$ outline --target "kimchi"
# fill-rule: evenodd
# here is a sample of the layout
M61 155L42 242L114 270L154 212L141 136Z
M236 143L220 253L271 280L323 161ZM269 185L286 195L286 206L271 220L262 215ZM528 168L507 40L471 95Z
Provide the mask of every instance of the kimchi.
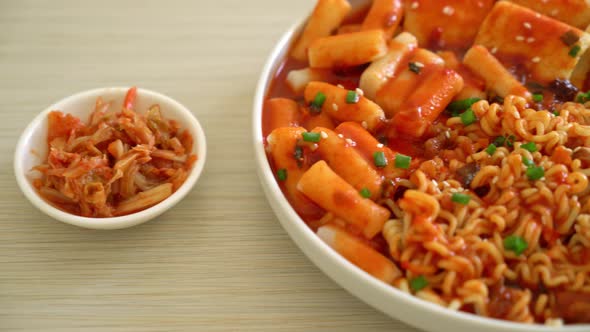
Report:
M44 199L63 211L86 217L109 217L125 215L146 209L164 200L177 190L184 182L197 159L196 155L191 152L193 148L193 138L187 130L182 130L177 122L163 118L159 105L152 105L143 115L135 111L135 102L138 90L134 87L128 90L122 106L117 107L111 102L105 102L99 96L87 123L72 115L56 111L50 112L48 116L48 133L47 138L49 151L46 161L32 169L41 173L41 177L32 181L35 187Z

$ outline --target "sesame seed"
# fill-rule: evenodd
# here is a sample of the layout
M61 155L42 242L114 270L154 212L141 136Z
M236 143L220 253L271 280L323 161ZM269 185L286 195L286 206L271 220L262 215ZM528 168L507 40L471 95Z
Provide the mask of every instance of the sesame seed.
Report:
M490 52L493 54L497 53L498 49L497 47L493 47Z
M319 146L318 145L318 144L313 143L315 144L311 145L311 150L313 151L317 150Z
M540 57L537 56L533 58L530 60L534 63L539 63L541 61Z
M550 14L552 16L556 16L559 12L559 10L557 9L553 9Z
M366 121L362 121L361 124L362 127L366 129L368 128L368 125Z
M411 5L411 9L417 9L419 7L419 3L416 1L414 1Z
M525 37L520 35L515 37L516 41L524 41L525 39Z
M338 111L339 108L337 104L335 102L334 104L333 102L332 107L334 111Z
M450 185L448 181L443 181L443 185L447 187L451 186Z
M348 138L344 141L350 145L354 145L354 141L349 138Z
M414 62L414 66L415 65L418 67L423 68L425 65L423 63L419 62Z
M341 88L345 88L344 87L342 84L338 84L337 87Z
M524 22L523 25L525 28L530 30L532 27L530 23L528 22Z
M454 11L455 11L453 7L449 6L445 6L442 11L445 15L449 16L453 15Z
M364 91L362 89L358 88L355 90L358 95L362 97L363 95L364 97Z
M438 182L436 180L432 180L432 182L437 188L438 186Z
M528 38L527 39L528 44L529 43L533 43L536 39L534 37L530 37Z
M448 139L452 136L451 135L449 131L445 131L445 133L444 134L447 139Z
M344 138L345 137L341 134L338 134L339 139L340 138Z
M385 146L381 143L379 143L375 146L378 148L382 148Z
M328 134L326 132L322 131L321 132L320 134L323 139L324 139L328 138Z

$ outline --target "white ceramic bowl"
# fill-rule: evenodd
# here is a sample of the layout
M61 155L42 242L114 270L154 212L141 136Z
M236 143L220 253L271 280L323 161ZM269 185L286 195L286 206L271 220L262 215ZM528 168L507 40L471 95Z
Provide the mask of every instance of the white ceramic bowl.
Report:
M93 218L83 217L71 214L54 207L41 198L30 181L39 173L30 171L33 167L43 163L46 158L48 151L47 145L48 113L55 110L74 115L85 121L93 110L97 98L101 97L106 101L113 101L115 105L122 105L128 87L113 87L111 88L102 88L81 92L65 98L50 106L43 111L29 124L20 137L15 151L14 166L15 175L20 188L33 205L51 217L66 223L86 228L97 229L118 229L130 227L147 221L156 217L172 207L186 196L196 183L203 169L206 159L206 141L204 132L200 124L193 114L184 106L169 97L153 91L139 88L137 92L136 109L140 113L147 110L150 105L160 104L162 114L165 118L178 121L182 128L188 130L194 139L193 152L198 158L185 182L170 197L150 208L129 215L107 218Z
M481 317L473 314L453 311L405 293L374 278L346 260L318 238L292 208L282 193L275 179L264 150L261 124L263 103L275 73L294 39L298 34L305 21L301 20L284 34L268 58L260 77L254 99L253 112L253 140L258 174L266 196L283 227L298 246L321 270L349 292L375 308L392 317L419 328L430 331L476 332L537 332L541 331L564 332L590 332L590 325L570 325L562 327L553 327L541 325L529 325ZM369 2L364 0L354 1L350 3L357 6Z

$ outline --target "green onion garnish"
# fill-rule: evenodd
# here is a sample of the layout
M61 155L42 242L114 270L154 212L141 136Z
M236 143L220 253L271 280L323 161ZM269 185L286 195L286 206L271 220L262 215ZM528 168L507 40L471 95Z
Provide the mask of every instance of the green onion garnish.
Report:
M457 193L453 193L451 199L453 202L461 204L466 205L468 204L471 198L469 195L465 194Z
M369 189L365 188L362 188L360 191L360 195L364 198L369 198L371 197L371 193Z
M514 145L514 141L515 143L516 137L513 135L511 135L507 137L506 142L506 146L512 148Z
M517 255L521 255L528 247L528 245L525 239L519 236L514 235L510 235L505 238L503 242L504 246L505 249L508 250L512 251Z
M472 109L467 109L465 112L460 115L461 120L464 125L467 126L473 124L477 119Z
M576 57L580 51L581 50L581 46L579 45L574 45L570 50L568 54L572 57Z
M357 92L353 91L348 91L346 95L346 100L345 100L347 104L354 104L358 102L360 98Z
M544 98L543 95L544 94L536 93L538 94L533 94L532 97L533 101L538 102L536 103L541 102L542 102Z
M536 147L535 143L531 142L527 142L529 143L521 144L520 147L530 152L535 152L537 151L537 147Z
M473 104L481 100L480 98L468 98L466 99L454 101L449 104L447 108L449 110L452 112L458 112L469 109Z
M529 166L526 171L526 174L530 181L531 180L538 180L544 177L545 174L544 171L543 167L539 166Z
M492 143L494 145L497 147L501 147L505 144L506 138L505 136L499 136L495 138Z
M303 140L306 142L312 142L316 143L320 141L321 137L320 133L312 132L306 132L302 133Z
M409 65L409 70L417 74L420 74L422 68L423 67L417 64L419 63L411 62L410 62Z
M375 166L382 168L386 166L387 166L388 163L387 160L383 151L376 151L375 153L374 151L373 157Z
M523 164L528 167L534 166L534 161L527 158L524 158L523 156L522 160Z
M278 169L276 175L277 173L277 178L281 181L285 181L287 178L287 170L285 169Z
M485 150L490 156L494 154L495 153L497 149L496 145L492 144L490 144Z
M323 92L318 92L311 103L311 109L317 113L319 113L320 112L323 105L326 100L327 97L326 96Z
M413 291L416 292L421 290L428 286L428 282L426 278L422 275L419 276L410 280L410 286Z
M407 169L410 167L411 159L411 158L412 157L401 154L397 154L395 158L395 167L398 168L403 169Z

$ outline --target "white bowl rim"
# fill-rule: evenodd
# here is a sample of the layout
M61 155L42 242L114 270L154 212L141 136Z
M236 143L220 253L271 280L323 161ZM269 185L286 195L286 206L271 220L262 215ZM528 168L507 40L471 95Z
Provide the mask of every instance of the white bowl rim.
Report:
M89 98L93 96L100 96L107 91L111 92L124 93L131 87L105 87L92 89L79 92L63 98L47 107L32 120L23 131L16 146L14 156L14 171L17 182L22 192L34 206L51 217L59 221L84 228L109 230L131 227L151 220L174 206L190 192L202 173L206 160L207 149L205 133L200 123L196 117L187 107L175 100L161 93L143 88L137 88L137 95L150 95L155 99L161 100L173 106L176 112L180 113L190 120L190 124L183 124L182 128L194 127L197 137L193 138L197 148L197 160L184 183L170 196L163 201L147 209L134 213L117 217L97 218L85 217L72 214L54 207L39 196L24 173L23 159L21 155L26 153L27 140L46 118L50 112L56 109L55 105L65 103L71 100Z
M298 20L281 36L265 62L256 87L253 104L252 128L254 149L258 176L266 196L275 214L290 237L311 261L335 282L361 300L388 315L411 325L424 328L418 321L392 314L383 305L364 296L357 286L367 290L371 289L399 302L403 305L419 311L426 317L436 320L452 320L459 321L466 328L485 328L485 331L524 332L536 331L549 332L587 332L590 328L590 324L569 324L561 326L550 326L542 324L526 324L484 317L460 311L455 311L427 301L406 293L373 277L344 258L325 243L310 229L294 210L285 197L275 179L264 148L262 130L262 113L264 102L271 82L274 78L274 71L283 59L281 55L290 44L293 37L301 28L307 19L303 18ZM355 279L360 284L354 286L346 280ZM321 260L331 266L325 266L319 263Z

